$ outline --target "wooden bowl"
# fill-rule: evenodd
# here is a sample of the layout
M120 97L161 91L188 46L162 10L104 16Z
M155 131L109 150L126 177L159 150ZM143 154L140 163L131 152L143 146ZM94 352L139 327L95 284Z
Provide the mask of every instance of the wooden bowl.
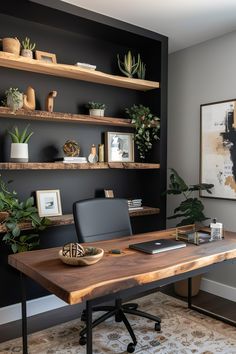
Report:
M104 250L100 248L89 247L85 247L85 249L88 253L91 249L95 250L95 253L97 254L83 256L77 257L64 256L63 254L63 250L60 250L59 253L59 258L66 264L74 266L82 266L91 265L96 263L100 260L101 260L104 254Z

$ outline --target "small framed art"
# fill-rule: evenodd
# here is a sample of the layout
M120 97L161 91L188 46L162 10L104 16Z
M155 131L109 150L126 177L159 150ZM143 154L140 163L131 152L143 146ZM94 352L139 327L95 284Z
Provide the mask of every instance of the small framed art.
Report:
M132 133L110 132L107 132L105 133L106 161L109 162L134 162L134 134Z
M38 211L40 217L45 217L62 215L61 203L60 192L59 190L38 190L40 191L36 191L36 196Z
M39 60L49 63L55 63L55 64L57 63L56 56L55 54L41 51L36 50L35 55L36 59Z

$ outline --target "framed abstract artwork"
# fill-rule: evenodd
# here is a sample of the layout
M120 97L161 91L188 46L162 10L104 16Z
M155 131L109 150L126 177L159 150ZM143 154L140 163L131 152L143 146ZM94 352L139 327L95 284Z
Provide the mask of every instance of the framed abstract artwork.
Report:
M62 215L61 203L60 192L59 190L40 190L36 191L36 197L39 216L42 217L57 216Z
M201 191L200 196L205 197L228 199L236 199L236 114L234 114L236 107L236 99L229 100L201 105L201 157L200 180L201 183L212 183L214 186L210 195L205 191Z
M133 133L111 132L106 132L105 135L105 147L106 161L109 162L134 162L134 135Z

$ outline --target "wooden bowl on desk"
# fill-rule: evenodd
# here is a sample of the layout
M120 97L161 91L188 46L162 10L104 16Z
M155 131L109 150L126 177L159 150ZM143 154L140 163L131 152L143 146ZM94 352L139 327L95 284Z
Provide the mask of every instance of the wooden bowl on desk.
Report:
M96 263L100 260L101 260L104 254L104 250L100 248L90 247L85 247L85 252L86 252L84 256L78 256L74 257L67 255L63 255L63 250L60 250L59 253L59 257L62 261L63 263L74 266L82 266L91 265Z

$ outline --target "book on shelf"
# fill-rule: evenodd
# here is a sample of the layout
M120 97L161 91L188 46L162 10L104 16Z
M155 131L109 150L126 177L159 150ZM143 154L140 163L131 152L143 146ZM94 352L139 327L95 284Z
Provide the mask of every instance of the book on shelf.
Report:
M56 162L71 163L87 163L87 158L85 157L63 157L56 159L55 163Z
M127 208L129 209L129 211L141 210L145 209L141 206L137 206L139 207L131 207Z
M128 199L128 207L130 211L133 210L138 210L143 209L142 204L142 199Z

